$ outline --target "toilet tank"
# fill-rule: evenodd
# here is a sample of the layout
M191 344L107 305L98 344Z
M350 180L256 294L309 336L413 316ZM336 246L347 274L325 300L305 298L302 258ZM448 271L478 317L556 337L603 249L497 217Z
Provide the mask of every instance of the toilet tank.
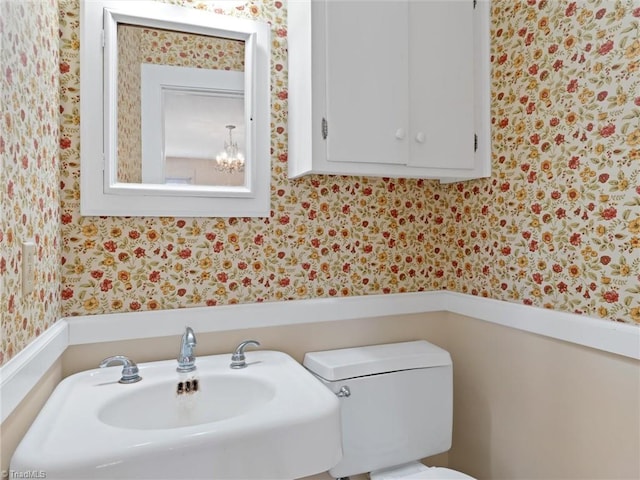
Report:
M306 353L303 365L337 395L346 386L350 395L340 397L342 429L343 458L329 473L336 478L367 472L416 460L447 451L451 448L453 401L452 366L451 357L447 351L428 342L421 340L417 341Z

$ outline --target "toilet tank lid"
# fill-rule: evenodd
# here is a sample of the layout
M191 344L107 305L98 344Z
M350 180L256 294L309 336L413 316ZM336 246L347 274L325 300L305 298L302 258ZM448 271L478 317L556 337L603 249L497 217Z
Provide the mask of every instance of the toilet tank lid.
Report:
M445 366L452 365L451 357L447 351L424 340L359 347L306 353L303 364L306 368L328 381L333 381L375 374L386 373L394 371Z

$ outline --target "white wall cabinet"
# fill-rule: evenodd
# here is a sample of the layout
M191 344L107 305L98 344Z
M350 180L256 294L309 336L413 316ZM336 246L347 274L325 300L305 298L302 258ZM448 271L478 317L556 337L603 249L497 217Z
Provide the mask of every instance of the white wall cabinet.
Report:
M445 180L478 178L490 176L489 47L489 0L425 0L421 1L399 0L369 2L359 1L296 0L289 3L289 177L296 177L311 173L399 177L438 178Z

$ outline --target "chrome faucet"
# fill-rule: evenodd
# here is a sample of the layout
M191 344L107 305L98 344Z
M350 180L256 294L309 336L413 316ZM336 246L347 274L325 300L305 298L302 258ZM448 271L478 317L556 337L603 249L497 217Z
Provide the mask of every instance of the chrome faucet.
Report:
M195 357L194 350L197 343L194 332L191 328L187 326L183 335L182 335L179 355L177 356L178 366L176 369L178 372L183 373L194 371L196 369L195 362Z
M244 368L247 366L244 353L245 348L249 345L260 346L260 342L253 340L247 340L240 343L233 354L232 353L230 368L235 369L239 369Z
M104 368L109 366L114 363L120 363L123 365L122 374L119 383L126 384L135 383L141 380L142 378L139 374L139 370L136 364L126 356L119 355L105 358L100 364L99 367Z

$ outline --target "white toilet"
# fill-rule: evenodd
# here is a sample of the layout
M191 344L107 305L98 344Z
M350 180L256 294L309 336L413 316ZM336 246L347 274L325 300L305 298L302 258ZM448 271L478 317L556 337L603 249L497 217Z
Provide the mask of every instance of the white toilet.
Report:
M370 472L371 480L412 479L472 479L472 477L450 469L424 466L417 460L450 450L452 438L453 386L451 357L447 351L425 341L408 342L306 353L303 365L340 398L342 429L343 459L328 472L336 478Z

